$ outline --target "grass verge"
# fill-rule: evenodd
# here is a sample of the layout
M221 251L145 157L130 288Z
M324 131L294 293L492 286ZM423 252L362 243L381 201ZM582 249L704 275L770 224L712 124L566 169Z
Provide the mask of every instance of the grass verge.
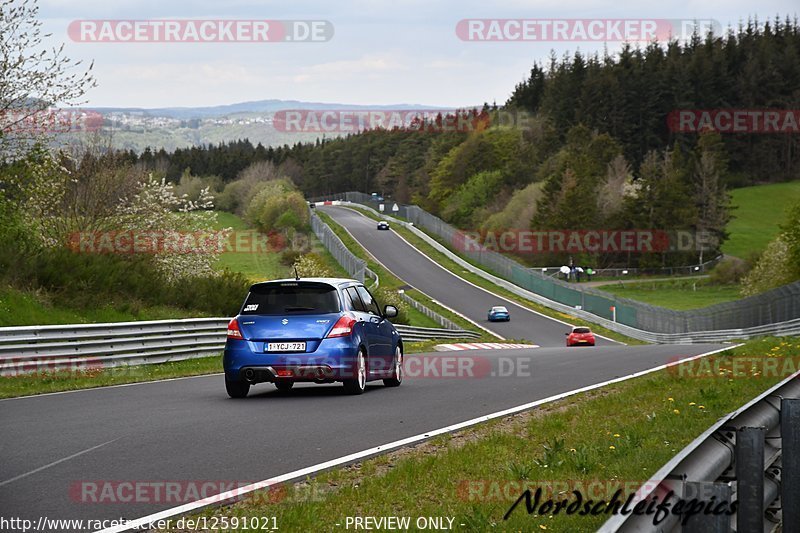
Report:
M8 287L0 288L0 327L15 326L61 324L117 322L121 321L152 320L206 316L200 312L164 306L149 306L133 301L122 302L111 306L99 306L91 308L72 308L55 305L45 291L27 291Z
M230 212L217 211L217 222L214 229L232 228L236 235L236 242L244 243L241 250L233 249L227 250L219 255L218 259L214 264L214 270L222 270L226 269L244 274L250 281L255 282L282 278L288 275L290 268L280 262L280 252L267 252L259 253L258 247L253 244L267 238L256 230L248 227L247 223L240 217Z
M623 499L714 422L789 375L765 375L757 372L740 379L725 371L696 375L705 379L689 379L678 369L661 371L554 402L523 413L479 425L328 472L300 482L253 495L229 507L208 509L200 515L244 518L274 515L279 529L294 531L332 531L342 528L348 516L408 516L412 518L432 516L454 518L454 528L465 531L595 531L609 515L527 514L523 503L505 521L503 517L525 487L550 486L555 482L576 487L595 487L586 497L609 500L617 487L626 490ZM744 356L763 356L789 361L800 356L800 338L762 339L714 357L722 369Z
M617 296L639 301L658 306L678 310L695 309L730 301L741 299L740 289L739 285L716 285L711 283L706 279L698 279L694 280L684 279L683 280L630 282L604 285L595 289L611 293Z
M64 370L22 374L14 376L0 376L0 398L6 398L100 387L165 379L217 373L222 371L222 355L214 356L159 364L105 368L93 368L74 370Z

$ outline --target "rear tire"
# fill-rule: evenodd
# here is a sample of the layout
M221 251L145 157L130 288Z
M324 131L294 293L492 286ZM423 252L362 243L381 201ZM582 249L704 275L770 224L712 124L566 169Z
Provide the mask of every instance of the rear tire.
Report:
M283 392L289 392L292 388L295 382L291 381L275 381L274 384L278 391Z
M399 344L396 349L395 356L393 363L393 370L392 377L383 380L384 385L388 387L397 387L401 385L403 378L403 354Z
M249 382L243 381L231 381L226 379L225 382L226 390L229 397L238 399L245 398L248 394L250 386Z
M363 350L359 350L356 360L355 371L355 375L354 379L347 379L343 381L344 388L347 394L355 395L359 395L364 392L366 385L366 358Z

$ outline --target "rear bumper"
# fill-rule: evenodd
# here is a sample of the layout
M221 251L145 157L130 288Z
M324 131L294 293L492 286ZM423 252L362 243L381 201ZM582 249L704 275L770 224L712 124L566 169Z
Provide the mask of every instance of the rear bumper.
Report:
M227 341L223 356L223 365L226 377L230 381L246 380L253 383L278 381L282 380L319 382L324 381L338 381L353 378L356 359L360 345L356 337L323 339L315 351L310 353L255 353L249 349L247 341Z

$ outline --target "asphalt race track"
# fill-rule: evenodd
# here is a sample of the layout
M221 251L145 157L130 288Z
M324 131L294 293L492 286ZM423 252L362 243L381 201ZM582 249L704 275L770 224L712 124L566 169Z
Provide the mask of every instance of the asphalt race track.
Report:
M594 348L563 348L565 325L513 307L511 323L492 324L491 328L510 338L528 338L544 348L516 350L482 350L409 356L407 360L431 358L468 358L473 372L445 377L431 371L408 375L400 388L385 388L380 382L370 383L364 396L347 396L340 385L299 385L285 395L267 383L256 386L246 400L230 400L225 393L222 375L215 375L6 400L0 400L0 422L4 430L0 443L0 515L25 518L109 519L138 518L188 502L157 498L153 501L112 501L131 492L119 491L121 481L144 487L162 482L244 484L267 479L328 460L575 389L671 362L676 358L702 353L721 347L712 345L675 346L671 345L630 347L608 342ZM393 232L376 232L374 222L342 208L330 211L382 262L410 284L477 320L485 319L485 311L499 300L454 278L407 248ZM92 503L93 487L117 489L101 503Z
M507 339L525 339L541 346L565 346L565 333L570 329L568 325L533 312L519 305L506 301L460 279L439 267L392 231L377 231L375 221L348 208L324 207L324 211L345 228L380 262L406 283L465 316ZM506 305L509 309L512 319L508 322L488 322L487 315L490 308L496 305ZM597 345L615 345L613 341L597 338Z

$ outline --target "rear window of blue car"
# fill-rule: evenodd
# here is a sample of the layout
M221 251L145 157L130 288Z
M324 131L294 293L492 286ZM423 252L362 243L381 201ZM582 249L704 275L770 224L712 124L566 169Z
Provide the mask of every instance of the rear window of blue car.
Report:
M302 313L317 314L334 313L340 310L339 300L336 288L332 286L321 283L288 282L284 283L261 284L252 286L240 314L247 315L282 315L290 313Z

